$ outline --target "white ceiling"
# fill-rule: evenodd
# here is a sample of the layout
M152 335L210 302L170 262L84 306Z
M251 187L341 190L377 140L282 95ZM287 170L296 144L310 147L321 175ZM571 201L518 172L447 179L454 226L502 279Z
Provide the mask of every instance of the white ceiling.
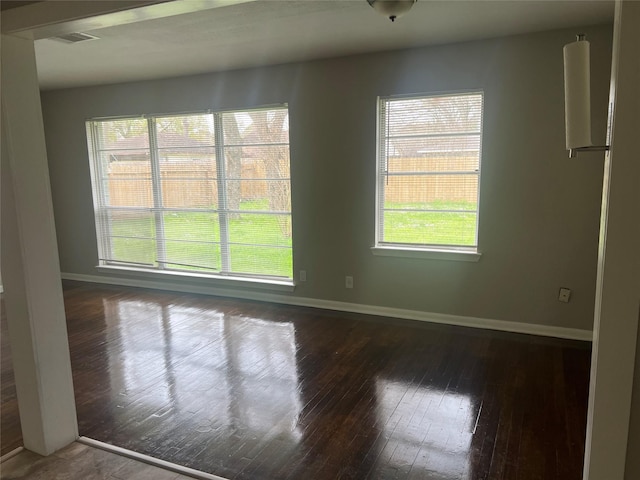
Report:
M36 40L36 54L41 88L52 89L170 77L224 70L419 46L457 42L555 29L613 22L614 1L548 0L512 0L508 1L476 0L419 0L408 14L393 23L376 12L363 0L259 0L169 17L87 31L101 39L74 44L66 44L50 39Z

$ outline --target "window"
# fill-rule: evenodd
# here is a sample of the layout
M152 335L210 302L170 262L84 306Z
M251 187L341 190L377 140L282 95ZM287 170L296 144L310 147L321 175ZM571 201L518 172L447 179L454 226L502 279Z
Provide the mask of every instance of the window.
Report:
M291 210L289 167L288 114L286 106L242 111L92 120L87 123L100 265L278 280L292 279Z
M462 94L379 98L376 227L376 247L393 250L441 250L475 254L477 246L478 207L483 94L476 92Z

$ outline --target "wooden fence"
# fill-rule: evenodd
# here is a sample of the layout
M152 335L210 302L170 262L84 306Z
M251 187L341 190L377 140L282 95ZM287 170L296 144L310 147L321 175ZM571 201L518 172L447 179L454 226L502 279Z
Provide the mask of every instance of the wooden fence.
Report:
M177 208L188 207L210 207L218 203L217 197L216 166L212 161L194 162L162 163L160 168L163 202L164 206ZM385 197L388 202L410 203L440 201L458 201L475 202L477 198L477 175L392 176L385 183ZM130 161L119 161L110 164L108 173L110 202L111 206L128 206L153 207L153 197L150 164L146 162ZM474 171L477 167L477 157L447 157L441 158L422 157L418 158L392 158L389 162L389 172L417 172ZM269 194L264 163L243 161L241 169L240 194L241 200L251 200L267 198ZM229 188L233 186L233 181L228 181Z
M216 178L216 165L212 162L191 162L173 164L165 163L160 165L160 169L163 204L166 207L180 208L185 207L210 207L218 204L218 190ZM152 175L150 166L148 162L122 161L111 163L108 171L110 206L130 206L153 207ZM265 167L259 163L242 163L241 178L248 181L230 181L227 183L240 183L240 195L242 200L267 198L267 182L261 179L265 177Z
M476 174L458 175L436 175L396 176L390 175L385 181L385 198L386 202L409 203L418 203L438 201L467 202L475 203L477 199L478 187L478 178ZM388 168L390 173L409 172L446 172L450 171L459 172L474 172L478 167L478 157L470 156L468 157L429 157L407 158L390 158Z

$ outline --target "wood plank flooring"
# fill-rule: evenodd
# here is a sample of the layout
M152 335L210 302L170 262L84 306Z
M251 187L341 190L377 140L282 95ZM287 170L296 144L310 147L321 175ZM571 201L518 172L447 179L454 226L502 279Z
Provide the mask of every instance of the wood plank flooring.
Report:
M590 346L586 343L452 327L303 308L201 296L67 282L64 289L80 434L215 475L241 480L292 479L361 479L576 480L581 479L589 376ZM5 381L3 364L3 420Z
M23 445L22 438L17 400L11 353L9 338L3 299L3 294L0 294L0 410L0 456L8 453Z
M0 478L4 480L67 480L73 479L82 480L193 480L192 478L99 449L75 442L52 455L44 457L26 450L22 451L15 456L2 463Z

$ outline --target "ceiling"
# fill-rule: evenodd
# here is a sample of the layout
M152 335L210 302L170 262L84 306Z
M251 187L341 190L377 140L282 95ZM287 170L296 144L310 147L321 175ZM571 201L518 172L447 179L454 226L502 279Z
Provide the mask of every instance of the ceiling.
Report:
M0 0L0 11L3 11L24 6L35 3L38 3L38 0L31 1L23 0Z
M101 38L75 44L66 44L56 40L46 39L36 41L36 53L41 89L53 89L171 77L217 71L420 46L459 42L524 33L613 22L614 1L548 0L520 0L502 1L480 0L419 0L408 14L393 23L376 12L363 0L258 0L168 17L86 31Z

